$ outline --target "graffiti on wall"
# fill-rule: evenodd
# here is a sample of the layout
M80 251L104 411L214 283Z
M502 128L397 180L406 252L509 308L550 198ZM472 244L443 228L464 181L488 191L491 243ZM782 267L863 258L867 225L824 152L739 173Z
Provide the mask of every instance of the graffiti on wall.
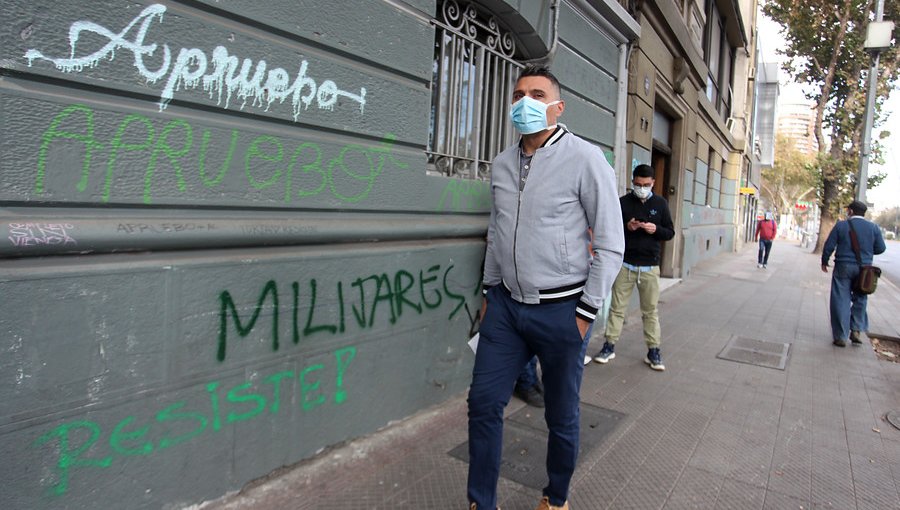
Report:
M226 389L216 380L199 387L207 394L191 402L206 402L203 406L189 405L187 399L174 402L142 420L132 415L122 419L111 429L104 430L99 422L84 419L65 422L42 435L34 441L32 446L38 448L56 445L55 482L50 488L50 494L61 496L67 492L71 476L76 468L108 468L129 457L153 455L222 430L223 425L245 421L267 415L277 415L284 402L296 401L304 413L326 404L341 405L347 401L348 394L344 384L346 371L357 353L355 346L334 350L332 362L327 366L323 363L309 365L298 371L282 371L245 381ZM333 391L329 393L322 385L331 380ZM295 395L285 395L285 389L294 391Z
M158 168L165 166L174 171L176 187L181 192L191 192L186 172L195 169L198 175L189 181L206 188L220 187L228 172L242 171L246 189L255 190L278 189L285 203L326 192L342 202L353 203L365 199L387 164L399 169L408 169L408 164L396 160L392 152L395 136L388 132L379 146L346 145L330 154L317 143L301 142L295 146L278 137L267 135L248 137L233 128L228 137L214 138L210 129L197 130L184 119L171 119L158 131L151 119L139 114L130 114L121 119L110 140L102 140L96 135L94 110L84 104L74 104L65 108L53 118L41 137L34 191L37 195L45 192L45 179L48 168L48 154L57 143L68 147L81 146L81 175L75 187L78 192L84 192L88 187L93 161L105 159L105 171L100 199L104 204L111 199L116 173L126 171L116 163L127 155L141 153L146 161L143 179L143 203L153 204L152 196L158 180L154 178ZM235 163L235 153L243 153L243 161Z
M448 317L450 321L466 304L466 297L450 289L452 265L443 268L437 264L417 271L399 270L392 274L382 273L357 278L346 285L341 280L325 286L313 278L303 283L306 304L303 311L300 296L301 285L299 281L290 282L289 289L281 288L275 280L269 280L262 287L252 305L239 297L236 301L234 292L223 290L219 296L219 329L216 356L220 362L226 359L230 334L236 333L239 339L249 336L265 313L271 338L271 349L276 352L283 342L281 323L283 314L289 314L289 338L293 344L299 344L301 339L319 334L334 335L343 334L351 328L361 331L372 329L378 317L393 325L405 317L416 316L441 306L446 298L453 306ZM242 317L239 310L248 310Z
M329 362L310 364L298 369L258 374L237 384L225 385L219 380L195 386L196 396L161 405L145 416L131 415L103 423L82 418L61 423L35 439L30 447L52 450L54 473L48 480L50 494L61 497L69 491L71 478L82 469L107 469L129 458L152 456L221 431L225 425L276 415L289 403L294 403L304 414L326 405L340 405L348 402L349 394L345 382L348 368L357 355L357 347L350 346L334 350ZM220 362L226 359L229 335L236 334L239 339L250 335L262 320L271 319L271 350L278 350L281 339L280 320L289 319L289 337L296 345L300 339L316 335L337 335L373 329L376 325L397 323L406 318L419 316L442 307L449 310L448 321L464 311L468 316L467 328L474 328L479 315L472 316L466 297L460 293L468 284L458 282L453 263L447 265L435 264L415 270L400 269L392 273L379 273L353 279L348 285L338 281L328 286L310 278L302 285L296 280L280 287L274 280L264 282L258 295L247 300L234 291L222 290L215 298L219 311L216 356ZM472 296L480 296L480 287L476 283Z
M24 56L30 67L37 60L49 61L64 73L80 73L86 68L95 68L104 60L112 61L121 53L131 53L135 70L150 84L163 83L159 104L160 111L164 109L178 91L200 87L216 100L218 105L228 109L233 101L240 102L240 110L249 103L254 107L269 109L273 103L291 102L294 122L299 118L301 111L314 103L321 109L333 110L339 98L344 97L358 104L361 115L366 103L366 89L362 86L357 93L339 89L335 81L325 79L320 82L308 75L309 63L303 59L292 79L290 73L282 67L268 68L267 61L260 59L254 64L252 59L233 56L225 46L216 46L209 55L200 48L181 48L175 53L168 44L148 43L145 40L154 22L162 23L167 8L159 3L148 6L118 33L92 21L77 21L71 24L68 35L70 55L65 57L51 57L36 49L29 49ZM79 56L79 47L84 33L96 35L108 42L94 52ZM160 61L156 69L149 69L146 60L158 52Z
M489 209L491 205L491 193L490 186L487 182L455 179L447 183L442 193L436 209L438 211L443 211L447 210L456 211L473 211Z
M63 223L9 223L8 228L9 232L8 239L14 246L21 247L45 245L62 245L77 244L76 240L70 235L75 225Z

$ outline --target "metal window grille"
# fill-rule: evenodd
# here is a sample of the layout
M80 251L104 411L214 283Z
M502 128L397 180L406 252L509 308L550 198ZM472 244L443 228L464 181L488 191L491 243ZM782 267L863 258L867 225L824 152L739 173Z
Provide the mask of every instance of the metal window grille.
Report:
M502 29L494 17L479 10L471 4L461 4L454 0L445 0L439 4L438 15L433 21L436 28L432 88L432 107L427 150L428 172L432 174L471 179L489 179L491 159L515 140L516 134L506 114L511 100L511 90L521 65L512 58L516 51L515 41L510 33Z

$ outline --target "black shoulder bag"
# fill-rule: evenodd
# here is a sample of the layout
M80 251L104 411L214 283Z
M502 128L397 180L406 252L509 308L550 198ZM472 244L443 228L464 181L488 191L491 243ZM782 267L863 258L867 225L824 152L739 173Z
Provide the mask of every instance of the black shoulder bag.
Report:
M852 221L847 219L850 230L851 245L856 257L859 268L859 273L853 282L853 289L855 293L866 295L873 294L876 290L878 278L881 276L881 269L875 266L862 264L858 239Z

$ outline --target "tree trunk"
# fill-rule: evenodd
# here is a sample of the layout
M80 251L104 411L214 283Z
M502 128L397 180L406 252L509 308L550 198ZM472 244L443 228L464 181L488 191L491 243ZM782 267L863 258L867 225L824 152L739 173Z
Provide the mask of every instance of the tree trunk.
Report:
M815 254L821 254L823 249L824 243L828 235L838 220L832 216L831 213L827 213L823 209L820 219L820 226L815 248L813 252Z
M839 188L833 175L835 162L828 161L824 163L823 194L820 212L820 223L818 236L813 254L821 254L824 243L827 237L837 220L835 212L840 210L840 206L835 203L839 198Z

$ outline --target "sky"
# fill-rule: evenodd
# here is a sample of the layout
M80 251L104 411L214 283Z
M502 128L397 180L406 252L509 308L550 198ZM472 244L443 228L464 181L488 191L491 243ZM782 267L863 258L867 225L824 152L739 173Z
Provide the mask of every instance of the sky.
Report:
M869 164L869 175L879 169L887 175L879 186L867 190L867 201L874 204L874 211L900 206L900 85L895 85L894 90L885 105L885 111L888 115L883 125L878 128L873 128L872 139L876 138L881 130L889 131L892 135L881 142L884 152L884 165ZM760 61L783 63L786 57L776 54L776 50L784 45L784 39L780 33L780 26L760 12L758 19L758 36L761 52ZM803 87L790 81L790 77L785 71L780 71L781 93L779 99L780 104L804 102Z

